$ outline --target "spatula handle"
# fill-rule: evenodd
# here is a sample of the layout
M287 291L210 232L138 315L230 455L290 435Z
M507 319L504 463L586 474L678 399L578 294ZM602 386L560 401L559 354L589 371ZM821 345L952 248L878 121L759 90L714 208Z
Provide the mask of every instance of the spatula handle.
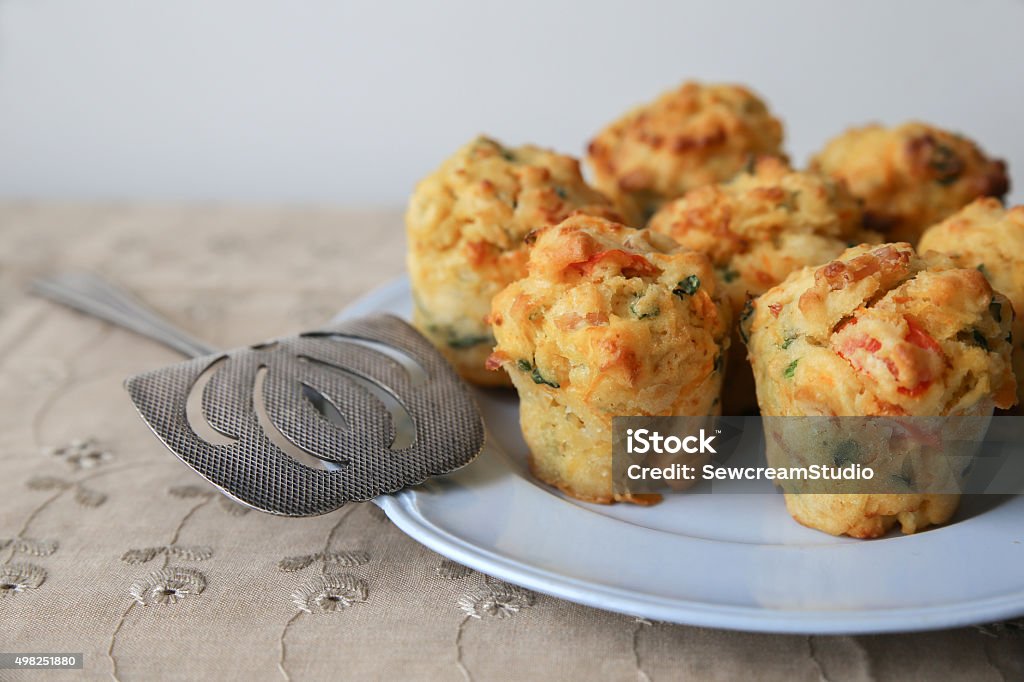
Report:
M95 275L83 273L67 273L36 279L30 283L30 292L130 330L163 344L189 357L199 357L217 352L216 348L193 337L162 317L126 291Z

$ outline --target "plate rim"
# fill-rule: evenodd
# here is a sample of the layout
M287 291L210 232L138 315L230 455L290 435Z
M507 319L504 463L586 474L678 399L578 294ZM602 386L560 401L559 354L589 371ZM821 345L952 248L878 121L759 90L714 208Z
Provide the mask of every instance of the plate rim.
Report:
M373 500L396 526L411 538L443 556L480 572L541 593L587 606L630 616L687 625L772 634L835 635L871 634L924 631L960 627L1015 618L1024 615L1024 588L1015 593L949 604L881 609L789 609L712 603L669 597L656 598L650 595L567 576L473 544L434 524L419 511L416 488L409 488L398 493L379 497ZM404 274L359 296L336 315L334 321L376 312L376 301L402 296L409 288L408 274Z
M1024 614L1024 592L937 606L887 609L797 610L718 604L666 597L660 598L565 576L477 546L463 540L432 523L416 510L416 492L410 489L374 500L404 533L439 554L483 573L532 590L583 605L635 617L686 625L775 634L822 635L851 635L925 631L954 628L1011 619Z

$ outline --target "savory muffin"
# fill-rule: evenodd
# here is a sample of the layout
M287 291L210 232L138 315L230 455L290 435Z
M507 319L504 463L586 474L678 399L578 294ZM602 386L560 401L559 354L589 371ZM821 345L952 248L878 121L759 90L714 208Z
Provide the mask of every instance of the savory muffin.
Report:
M1006 296L1014 309L993 308L993 315L1009 316L1016 312L1012 326L1013 365L1018 384L1018 406L1024 405L1024 206L1017 206L1007 211L997 199L982 197L940 223L930 228L921 237L919 251L935 250L949 255L958 266L976 268L986 276L993 288Z
M651 219L647 227L671 237L680 244L708 255L717 271L723 288L736 314L742 309L749 295L760 295L800 267L825 263L855 244L879 239L878 235L863 231L860 204L841 186L815 174L792 170L782 159L762 158L728 182L700 187L664 205Z
M748 345L763 416L909 416L990 415L994 406L1007 407L1015 401L1015 383L1010 363L1010 316L993 312L1009 305L976 269L958 268L940 254L917 255L908 243L853 247L827 265L799 270L752 302L741 323ZM830 533L876 538L898 522L905 533L949 520L959 501L954 494L786 494L787 507L798 522ZM795 453L793 439L768 437L769 458L783 459Z
M486 317L494 294L525 273L526 251L522 239L532 230L561 221L577 210L613 216L610 201L583 181L577 159L533 146L510 148L486 137L479 137L462 148L416 186L407 210L408 266L415 304L413 321L467 380L483 385L508 385L504 372L488 372L483 368L494 342Z
M488 366L507 370L519 394L521 427L530 451L530 466L535 476L577 498L602 503L646 500L614 494L611 475L612 416L717 415L723 363L729 342L729 308L720 298L711 264L703 254L680 247L665 236L646 230L635 230L601 218L578 215L538 232L529 254L528 276L510 285L494 298L491 316L497 345Z
M767 157L758 160L751 168L725 183L700 187L664 205L651 219L649 228L669 236L679 243L708 255L714 265L723 289L732 306L735 320L750 296L758 296L801 267L825 263L841 254L847 247L863 242L879 242L879 235L863 231L860 204L841 186L819 175L791 170L782 159ZM744 414L756 407L751 376L745 346L734 339L723 397L724 414Z
M662 203L698 186L727 180L744 168L751 156L768 155L782 156L783 127L759 97L746 88L735 85L704 84L691 81L663 94L653 102L637 107L601 131L589 144L587 157L597 187L624 205L635 207L642 215L650 216Z
M810 168L845 183L853 195L864 201L866 227L882 232L888 241L917 241L924 229L948 216L976 198L985 196L1002 197L1008 191L1009 183L1005 162L988 158L974 142L960 135L921 122L911 122L888 128L877 124L851 129L831 140L811 161Z

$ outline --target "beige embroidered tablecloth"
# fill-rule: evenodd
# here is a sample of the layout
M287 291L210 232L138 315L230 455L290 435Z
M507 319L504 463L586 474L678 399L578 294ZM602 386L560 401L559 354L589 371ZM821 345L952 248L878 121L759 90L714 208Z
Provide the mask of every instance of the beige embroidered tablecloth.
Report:
M400 211L169 205L61 205L7 202L0 209L0 652L84 652L84 670L43 673L0 670L0 679L240 679L537 679L1024 680L1024 639L1020 623L919 634L851 637L769 636L654 623L588 608L505 585L443 559L400 533L372 504L353 505L317 519L284 519L245 510L221 497L164 450L135 415L120 382L128 375L179 359L161 346L22 293L32 275L72 269L93 269L122 283L194 334L225 348L317 326L359 294L398 275L404 266Z

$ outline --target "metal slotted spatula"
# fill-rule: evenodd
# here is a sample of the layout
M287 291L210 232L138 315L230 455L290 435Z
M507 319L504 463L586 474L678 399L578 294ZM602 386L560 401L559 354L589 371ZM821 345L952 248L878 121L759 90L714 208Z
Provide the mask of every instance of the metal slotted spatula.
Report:
M176 456L232 498L262 511L289 516L309 516L329 512L351 501L365 501L455 470L471 462L482 449L484 437L483 421L467 387L433 346L409 325L395 316L381 314L337 323L323 329L221 353L181 331L123 291L94 276L77 274L37 280L32 285L33 292L157 340L195 359L128 378L126 387L143 420Z

